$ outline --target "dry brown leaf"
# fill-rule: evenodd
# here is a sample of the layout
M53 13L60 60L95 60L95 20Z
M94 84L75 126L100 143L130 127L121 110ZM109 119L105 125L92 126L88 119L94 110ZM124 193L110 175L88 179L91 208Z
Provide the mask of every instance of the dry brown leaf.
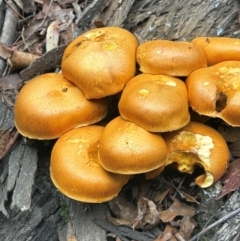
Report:
M178 232L181 237L185 240L189 240L193 231L197 224L196 223L193 219L187 216L184 216L186 217L182 217L184 218L182 219L180 228L179 232Z
M115 218L110 216L107 216L107 218L113 225L118 226L126 226L131 227L132 222L126 219Z
M9 90L17 90L17 91L21 88L22 84L22 80L19 75L20 74L13 74L0 78L0 90L3 92Z
M14 128L10 128L6 130L0 130L0 160L6 155L15 143L17 138L19 134L17 130Z
M137 217L134 221L132 225L132 226L135 230L135 228L147 229L151 228L155 226L159 223L159 216L157 208L154 202L146 198L141 198L138 203L138 213Z
M27 41L25 40L29 38L29 36L31 36L38 31L42 31L41 30L46 28L48 26L48 22L49 20L47 17L43 23L42 20L43 19L36 19L31 21L28 25L29 26L24 26L22 32L22 37L25 41Z
M6 44L0 42L0 57L4 59L6 59L10 57L11 57L13 50L9 48Z
M224 186L223 186L221 194L215 199L218 200L227 194L238 189L240 186L240 158L238 158L230 163L228 167L228 169L225 175L221 178L221 182L222 182Z
M175 237L174 236L174 235L177 231L177 229L176 229L170 225L168 225L170 224L166 225L164 232L156 239L153 241L177 241Z
M168 210L160 211L159 213L159 217L163 222L167 222L171 221L177 216L187 216L192 217L195 213L195 208L187 205L181 202L177 199L176 198L171 206L170 206Z
M20 74L11 74L13 75L6 76L2 78L0 78L0 90L2 101L11 109L13 109L14 105L14 100L16 95L22 86L23 85L22 80L19 75Z
M36 9L36 4L35 6L34 1L30 0L22 0L23 7L23 11L26 13L30 13L35 11Z
M41 20L46 17L44 16L50 17L56 12L61 10L61 8L58 3L57 3L53 1L51 5L50 6L51 0L43 0L42 11L41 11L36 15L35 19L39 19Z
M11 66L10 71L12 72L18 69L23 69L27 67L38 58L40 57L38 56L33 54L15 50L12 55L8 60L9 65Z
M169 188L160 194L156 196L155 195L154 202L159 202L160 204L169 193L171 189Z
M60 21L59 29L59 33L60 32L67 30L72 23L73 23L73 18L74 20L75 16L73 12L73 9L63 9L57 12L58 13L53 14L52 19L55 19Z
M195 199L196 198L188 194L182 190L179 189L179 191L185 199L186 201L195 203L199 204L199 202Z
M159 216L157 208L154 202L146 198L143 198L144 201L148 203L147 204L148 208L146 213L143 218L142 223L142 227L146 229L151 228L155 226L159 223Z
M132 223L137 216L137 208L133 203L129 202L122 197L117 197L112 200L108 202L109 207L112 212L117 218L121 219L130 220Z

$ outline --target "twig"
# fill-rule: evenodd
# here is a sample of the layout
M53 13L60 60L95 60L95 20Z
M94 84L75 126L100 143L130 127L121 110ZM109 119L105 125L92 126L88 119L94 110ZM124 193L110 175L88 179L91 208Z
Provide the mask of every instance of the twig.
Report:
M212 218L217 214L213 214L206 223L203 228L204 231L205 227L207 227L207 225L211 222ZM196 240L198 241L200 237Z
M41 28L44 24L47 18L53 2L53 0L51 0L51 1L47 10L46 14L43 19L41 23L39 25L37 29L28 36L29 37L24 38L24 35L22 34L23 43L26 45L26 41L31 37L32 37L33 34ZM20 44L19 48L21 46Z
M181 196L182 195L179 190L186 178L186 175L184 175L182 179L177 188L172 184L173 186L176 190L174 194L173 198L174 200L178 192L180 195Z
M16 9L14 9L8 1L4 0L5 2L12 11L16 14L23 19L24 19L24 15L23 17Z
M204 234L214 227L225 221L230 218L238 214L239 212L240 214L240 208L237 209L221 218L217 221L212 224L205 229L200 232L189 240L189 241L193 241L196 240L196 239Z

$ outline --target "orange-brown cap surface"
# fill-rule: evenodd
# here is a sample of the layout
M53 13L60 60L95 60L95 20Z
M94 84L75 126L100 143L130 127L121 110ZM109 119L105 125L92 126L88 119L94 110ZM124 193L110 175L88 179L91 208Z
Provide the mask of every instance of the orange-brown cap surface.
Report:
M163 137L166 143L168 150L168 158L166 164L166 166L173 163L176 163L179 171L193 174L195 166L200 166L204 168L205 173L197 177L195 180L196 183L203 188L208 187L220 179L225 172L227 168L230 155L227 144L222 136L214 129L206 125L200 123L194 122L190 122L188 125L179 130L172 132L164 133Z
M190 119L188 108L188 96L186 87L184 82L176 78L164 75L158 75L140 74L129 81L124 89L119 102L119 112L123 118L132 122L151 132L161 132L179 129L187 124Z
M107 99L102 99L90 101L86 99L82 91L76 86L64 78L62 74L52 73L41 75L29 81L21 90L17 97L15 105L14 115L16 128L24 136L35 139L53 139L58 137L70 129L80 126L85 126L99 121L107 115L108 108Z
M62 71L64 76L80 88L88 99L99 98L110 95L112 95L122 90L125 84L135 75L136 65L136 51L138 44L137 40L133 34L124 29L116 27L105 27L103 28L94 29L84 33L69 44L64 53L62 60Z
M93 125L94 126L81 127L70 131L61 136L55 144L53 148L51 156L50 171L52 181L59 191L71 198L79 201L93 203L99 203L111 200L112 199L117 196L123 185L127 183L130 177L129 175L123 175L111 173L103 169L98 160L98 150L99 140L102 134L104 127Z
M139 64L141 72L149 74L163 74L173 76L187 76L193 71L199 68L206 67L207 63L206 58L202 50L198 47L188 42L177 42L166 40L154 40L152 41L148 41L140 45L137 49L137 63Z
M191 43L201 48L205 55L209 66L225 61L240 61L240 39L235 38L223 37L197 37L191 41Z
M193 72L189 75L186 81L186 85L188 90L189 102L190 106L197 112L204 115L214 117L218 117L226 121L229 125L236 126L240 126L240 61L225 61L210 67L200 69Z
M108 123L105 128L103 132L102 136L100 140L99 153L99 160L102 166L107 170L111 172L125 174L133 174L144 173L152 170L164 165L166 160L167 151L166 149L166 145L162 138L160 134L154 134L149 132L135 124L131 122L126 121L121 117L119 116Z

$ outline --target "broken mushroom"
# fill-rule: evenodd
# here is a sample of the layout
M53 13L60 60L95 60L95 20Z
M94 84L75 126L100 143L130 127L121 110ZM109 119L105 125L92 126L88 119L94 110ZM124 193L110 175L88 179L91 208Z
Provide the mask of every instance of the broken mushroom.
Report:
M232 126L240 126L240 61L227 61L220 63L213 66L196 70L189 75L186 80L186 84L188 91L189 103L193 110L202 115L214 117L219 117Z
M130 175L123 175L111 173L102 168L99 162L98 155L99 140L105 127L93 125L92 126L82 127L71 130L60 137L55 144L52 151L50 166L50 173L52 181L59 191L70 198L83 202L94 203L99 203L111 200L118 195L119 192L128 181L130 179Z
M14 112L15 125L18 130L23 136L34 139L52 139L60 137L64 133L73 128L89 125L97 122L104 118L107 115L108 107L107 99L92 100L92 101L86 99L82 91L76 86L64 78L62 74L53 73L49 73L38 76L26 83L19 93L16 100Z
M187 76L193 71L199 68L206 67L207 63L206 58L203 52L200 48L193 44L188 42L177 42L166 40L155 40L151 41L148 41L140 45L137 49L137 63L139 64L141 72L149 74L161 74L173 76Z
M206 125L200 123L194 122L190 122L188 125L179 130L172 132L163 133L163 137L166 143L168 150L168 157L166 162L166 166L172 164L172 163L176 164L179 171L191 174L194 172L195 166L201 166L204 170L204 174L198 176L195 180L196 184L203 188L208 187L220 179L226 171L230 157L229 149L224 139L219 132L212 128Z
M118 105L121 116L125 119L134 123L151 132L164 132L179 129L187 124L190 120L187 89L184 82L176 78L164 75L159 75L141 74L129 80L123 91Z
M119 116L114 119L107 124L104 130L100 140L99 151L99 160L104 169L111 172L115 173L126 174L133 174L144 173L158 168L164 165L166 160L167 154L166 144L160 134L154 134L149 132L137 125L131 122L125 120Z
M62 73L67 79L77 85L84 93L87 99L93 99L102 97L112 95L121 91L126 83L135 75L136 65L136 51L138 44L136 37L128 31L124 29L116 27L106 27L102 28L93 29L84 33L69 44L64 53L62 60Z

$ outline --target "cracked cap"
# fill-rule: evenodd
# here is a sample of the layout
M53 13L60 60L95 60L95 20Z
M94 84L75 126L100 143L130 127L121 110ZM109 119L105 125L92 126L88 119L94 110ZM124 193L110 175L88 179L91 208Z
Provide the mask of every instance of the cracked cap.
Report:
M188 125L179 130L172 132L164 133L163 137L166 142L168 150L168 158L166 164L167 166L175 162L179 171L191 174L194 172L195 165L200 166L204 169L205 173L196 178L195 181L199 186L204 188L208 187L220 179L225 172L227 168L230 155L228 147L224 139L219 132L212 128L203 124L195 122L190 122Z
M220 63L213 66L196 70L190 74L186 80L186 84L188 92L189 103L193 110L202 115L221 118L231 126L240 126L240 61L226 61L221 63Z

